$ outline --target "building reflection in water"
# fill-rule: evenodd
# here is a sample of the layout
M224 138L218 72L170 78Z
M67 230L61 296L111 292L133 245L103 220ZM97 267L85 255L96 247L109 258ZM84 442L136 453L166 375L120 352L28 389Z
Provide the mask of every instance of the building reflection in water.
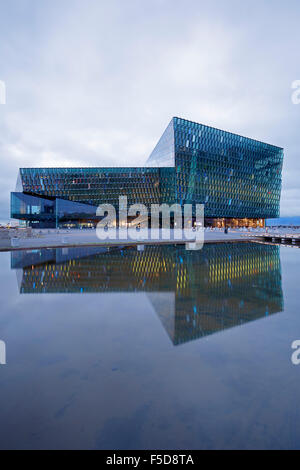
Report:
M132 247L107 250L99 247L47 249L11 252L11 268L17 270L20 293L79 293L128 292L146 292L149 299L174 345L179 344L279 312L283 311L283 298L281 284L281 270L278 246L249 243L221 243L219 244L207 244L201 251L186 251L183 245L171 246L145 246L144 252Z

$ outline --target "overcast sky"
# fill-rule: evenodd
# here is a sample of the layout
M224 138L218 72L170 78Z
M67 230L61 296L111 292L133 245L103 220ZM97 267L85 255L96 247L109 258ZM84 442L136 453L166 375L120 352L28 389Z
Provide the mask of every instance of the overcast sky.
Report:
M300 1L226 0L221 1L180 0L0 0L0 79L6 82L6 105L0 105L0 219L9 219L9 193L15 189L18 168L40 166L101 166L106 165L141 166L144 162L173 115L234 132L284 147L285 153L281 216L300 215L300 106L292 103L292 82L300 78Z

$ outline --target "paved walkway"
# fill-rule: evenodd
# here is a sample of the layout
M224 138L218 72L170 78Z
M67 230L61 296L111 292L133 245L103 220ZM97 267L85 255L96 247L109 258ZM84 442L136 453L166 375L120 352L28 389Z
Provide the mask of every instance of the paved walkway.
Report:
M100 240L96 234L96 230L33 230L34 237L11 239L4 239L0 240L0 251L23 249L31 249L47 247L84 246L98 245L103 246L129 245L150 244L166 244L194 242L196 240L174 238L174 230L171 230L171 238L164 239L162 230L160 230L159 237L155 238L151 238L150 230L144 232L139 240L134 240L122 237L115 239ZM231 230L226 234L220 230L204 230L204 243L243 241L247 241L251 238L252 232L244 232ZM200 233L193 232L195 238L197 237L200 243Z

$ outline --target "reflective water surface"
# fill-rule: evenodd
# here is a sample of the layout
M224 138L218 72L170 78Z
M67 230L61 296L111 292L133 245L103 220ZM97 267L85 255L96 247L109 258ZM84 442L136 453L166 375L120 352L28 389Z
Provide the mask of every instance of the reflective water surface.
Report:
M208 244L201 251L186 251L184 246L145 246L143 250L132 248L61 248L1 253L0 284L0 339L6 344L6 365L0 365L0 448L175 449L248 448L300 448L300 429L298 397L300 389L300 366L293 365L291 343L300 337L299 300L300 249L249 243Z

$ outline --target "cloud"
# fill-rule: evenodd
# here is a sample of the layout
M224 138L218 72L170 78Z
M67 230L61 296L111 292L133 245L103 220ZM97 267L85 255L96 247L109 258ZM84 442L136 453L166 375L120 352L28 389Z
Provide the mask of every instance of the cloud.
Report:
M287 6L279 2L243 1L244 16L240 12L240 3L234 0L226 2L189 0L183 3L176 0L128 1L49 1L39 2L28 0L21 3L13 0L1 6L0 33L1 80L6 82L6 105L0 106L0 143L1 175L0 218L9 218L9 192L14 189L18 168L23 166L138 166L143 164L172 116L179 116L249 136L285 147L284 188L282 195L282 215L299 215L300 191L298 180L300 173L300 162L298 158L300 107L291 103L291 83L300 77L295 58L296 47L299 42L297 19L300 7L296 1Z

